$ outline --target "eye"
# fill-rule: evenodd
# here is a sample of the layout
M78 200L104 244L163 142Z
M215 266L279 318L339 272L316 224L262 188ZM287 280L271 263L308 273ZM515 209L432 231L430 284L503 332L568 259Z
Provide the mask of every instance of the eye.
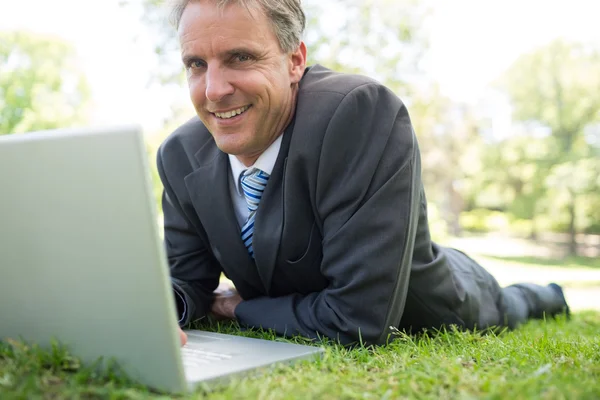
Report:
M193 68L200 68L204 67L204 62L200 60L192 60L194 61L190 62L190 67Z
M239 62L247 62L251 60L251 58L249 55L245 54L238 54L235 56L235 60Z
M185 61L185 65L186 69L191 70L195 70L204 68L206 65L205 61L200 59L192 59L186 62Z

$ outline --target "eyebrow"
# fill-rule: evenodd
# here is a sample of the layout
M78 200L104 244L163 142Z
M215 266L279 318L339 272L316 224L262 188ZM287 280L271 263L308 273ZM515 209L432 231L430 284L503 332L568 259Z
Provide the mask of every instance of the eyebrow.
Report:
M232 49L225 52L225 53L227 56L231 56L236 55L242 53L256 54L256 51L247 47L238 47L233 49Z
M247 47L238 47L225 51L219 54L220 57L228 58L236 55L245 53L256 56L258 52L254 49ZM183 63L186 64L190 62L199 60L203 60L203 58L192 54L185 54L182 58Z
M194 61L201 60L201 58L193 55L185 55L182 57L182 61L184 65L186 65Z

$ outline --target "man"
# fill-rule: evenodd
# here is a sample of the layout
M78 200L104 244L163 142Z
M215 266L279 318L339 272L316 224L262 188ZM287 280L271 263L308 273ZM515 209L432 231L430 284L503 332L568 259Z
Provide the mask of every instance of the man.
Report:
M425 196L421 182L419 151L406 107L390 90L368 78L335 73L320 66L306 67L306 46L300 39L306 22L299 0L180 0L174 10L190 94L198 116L180 127L164 142L158 153L158 169L165 189L163 199L166 249L182 327L209 314L237 320L244 326L267 328L286 336L328 337L346 344L358 342L380 344L387 342L391 326L415 330L453 324L466 329L505 325L513 327L530 318L556 314L567 308L561 287L524 284L501 289L494 278L463 253L433 244L429 236ZM222 272L235 284L235 291L227 295L214 294Z

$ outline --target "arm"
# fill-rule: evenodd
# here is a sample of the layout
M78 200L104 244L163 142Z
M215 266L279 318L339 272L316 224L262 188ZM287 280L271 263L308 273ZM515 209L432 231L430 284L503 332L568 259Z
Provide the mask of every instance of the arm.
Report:
M324 138L319 163L316 193L317 221L321 226L323 237L323 257L320 270L330 283L324 291L303 296L295 294L277 298L259 298L241 302L234 311L240 322L247 325L273 329L279 334L290 335L298 334L309 337L326 336L347 344L361 341L374 344L386 343L390 326L398 326L404 307L407 290L418 215L420 180L420 170L418 149L407 110L396 96L380 85L370 84L356 88L344 98L332 118Z
M157 164L160 177L164 187L162 202L164 217L164 239L172 283L175 291L175 296L180 319L179 323L181 327L193 321L205 317L209 311L213 296L212 292L218 286L221 269L212 256L206 245L185 213L175 194L164 165L164 159L169 155L172 160L178 156L177 154L165 154L164 147L160 147L157 157ZM179 177L183 183L183 176ZM174 152L178 149L170 149Z

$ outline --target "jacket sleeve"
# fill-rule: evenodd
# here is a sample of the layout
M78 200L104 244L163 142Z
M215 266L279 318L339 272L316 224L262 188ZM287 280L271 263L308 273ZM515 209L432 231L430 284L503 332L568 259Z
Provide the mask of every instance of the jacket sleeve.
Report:
M372 83L360 86L345 96L333 116L325 134L318 163L316 198L317 222L323 233L321 272L330 283L324 291L304 295L292 295L276 298L263 297L242 302L236 309L236 316L241 323L250 326L271 329L282 335L299 335L315 338L325 336L346 344L356 343L383 344L388 340L391 326L399 326L406 298L420 202L420 162L418 148L407 110L399 99L387 89L379 84Z
M176 163L185 158L177 154L177 148L171 148L166 152L164 144L159 150L157 156L157 167L164 189L162 199L162 206L164 217L164 239L172 283L175 292L175 296L179 317L180 326L187 325L191 322L205 317L210 309L214 291L218 285L221 272L221 268L214 259L203 239L199 236L196 228L186 214L182 205L177 197L174 187L178 183L183 186L183 177L180 170L171 177L167 171L165 159L168 157L170 163Z

